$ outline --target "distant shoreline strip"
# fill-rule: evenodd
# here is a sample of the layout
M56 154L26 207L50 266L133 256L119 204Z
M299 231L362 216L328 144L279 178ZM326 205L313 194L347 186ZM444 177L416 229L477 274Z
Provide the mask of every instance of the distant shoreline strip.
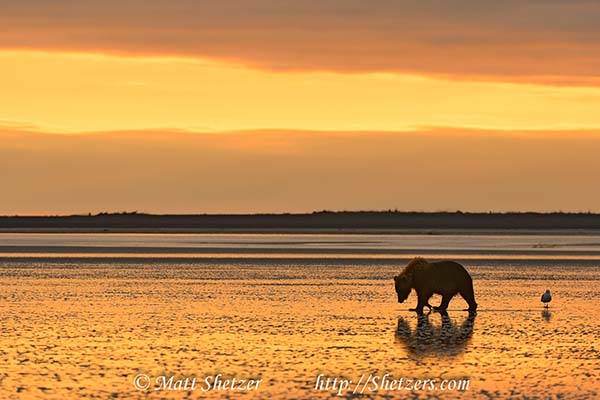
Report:
M409 212L332 212L324 211L307 214L191 215L158 215L134 213L58 216L0 216L0 232L24 232L55 233L68 232L83 233L87 232L132 233L251 233L338 234L342 233L355 234L448 234L454 233L471 234L497 234L509 232L524 234L535 234L538 230L547 233L570 233L574 231L584 234L600 234L600 214L586 213L479 213L447 212L431 213Z

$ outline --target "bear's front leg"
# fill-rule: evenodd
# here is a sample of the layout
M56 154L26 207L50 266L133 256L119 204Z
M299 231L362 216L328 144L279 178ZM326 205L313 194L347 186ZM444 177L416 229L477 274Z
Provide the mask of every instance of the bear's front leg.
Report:
M444 296L443 294L442 300L440 305L436 307L433 307L434 311L438 311L443 312L447 310L449 303L453 296L446 294Z
M412 309L409 310L412 311L416 311L419 315L423 314L423 308L426 306L431 307L428 302L429 298L431 297L432 293L422 292L417 292L418 302L416 307Z
M433 309L437 308L432 306L427 302L424 306L428 308L430 312ZM408 309L411 311L416 311L416 308L411 308L413 309Z

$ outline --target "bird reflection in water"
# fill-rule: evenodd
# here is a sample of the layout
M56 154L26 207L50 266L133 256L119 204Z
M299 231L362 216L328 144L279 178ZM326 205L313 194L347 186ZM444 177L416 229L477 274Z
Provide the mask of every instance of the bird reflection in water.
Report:
M546 308L542 310L541 314L543 318L546 322L549 322L551 318L551 312L547 309Z
M447 312L441 312L441 325L437 326L432 324L430 320L430 314L427 314L418 316L417 328L413 331L407 321L402 317L399 318L395 334L396 342L400 343L405 346L410 355L423 356L429 355L450 356L454 356L464 352L473 334L474 323L476 315L471 313L459 327L449 316Z

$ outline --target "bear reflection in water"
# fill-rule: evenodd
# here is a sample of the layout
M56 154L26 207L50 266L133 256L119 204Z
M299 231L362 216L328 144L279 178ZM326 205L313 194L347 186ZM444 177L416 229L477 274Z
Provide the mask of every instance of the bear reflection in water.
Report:
M399 318L395 334L396 342L403 344L406 348L409 354L421 356L428 355L438 355L453 356L464 352L473 334L474 323L476 314L469 314L459 327L449 316L447 312L441 312L441 325L437 326L433 325L429 318L431 314L419 315L416 329L413 331L407 321L402 317Z

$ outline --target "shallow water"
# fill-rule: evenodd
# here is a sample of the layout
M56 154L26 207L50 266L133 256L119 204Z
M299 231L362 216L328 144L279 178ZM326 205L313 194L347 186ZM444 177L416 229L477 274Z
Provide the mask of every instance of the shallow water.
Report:
M481 236L204 235L0 235L0 399L57 398L203 398L207 397L312 398L338 397L336 391L315 390L317 375L357 380L364 374L409 379L470 379L467 391L413 390L368 390L362 395L343 392L341 397L390 398L599 398L600 364L600 264L594 251L600 250L600 236ZM435 312L421 318L407 309L417 302L413 293L405 304L397 304L391 279L413 254L462 261L473 276L479 309L475 318L460 310L467 306L459 296L452 301L447 317ZM227 377L263 379L258 390L245 392L141 391L132 386L133 377L142 373L154 378L161 375L202 378L220 373ZM551 289L554 298L548 311L543 309L539 299L545 288Z

